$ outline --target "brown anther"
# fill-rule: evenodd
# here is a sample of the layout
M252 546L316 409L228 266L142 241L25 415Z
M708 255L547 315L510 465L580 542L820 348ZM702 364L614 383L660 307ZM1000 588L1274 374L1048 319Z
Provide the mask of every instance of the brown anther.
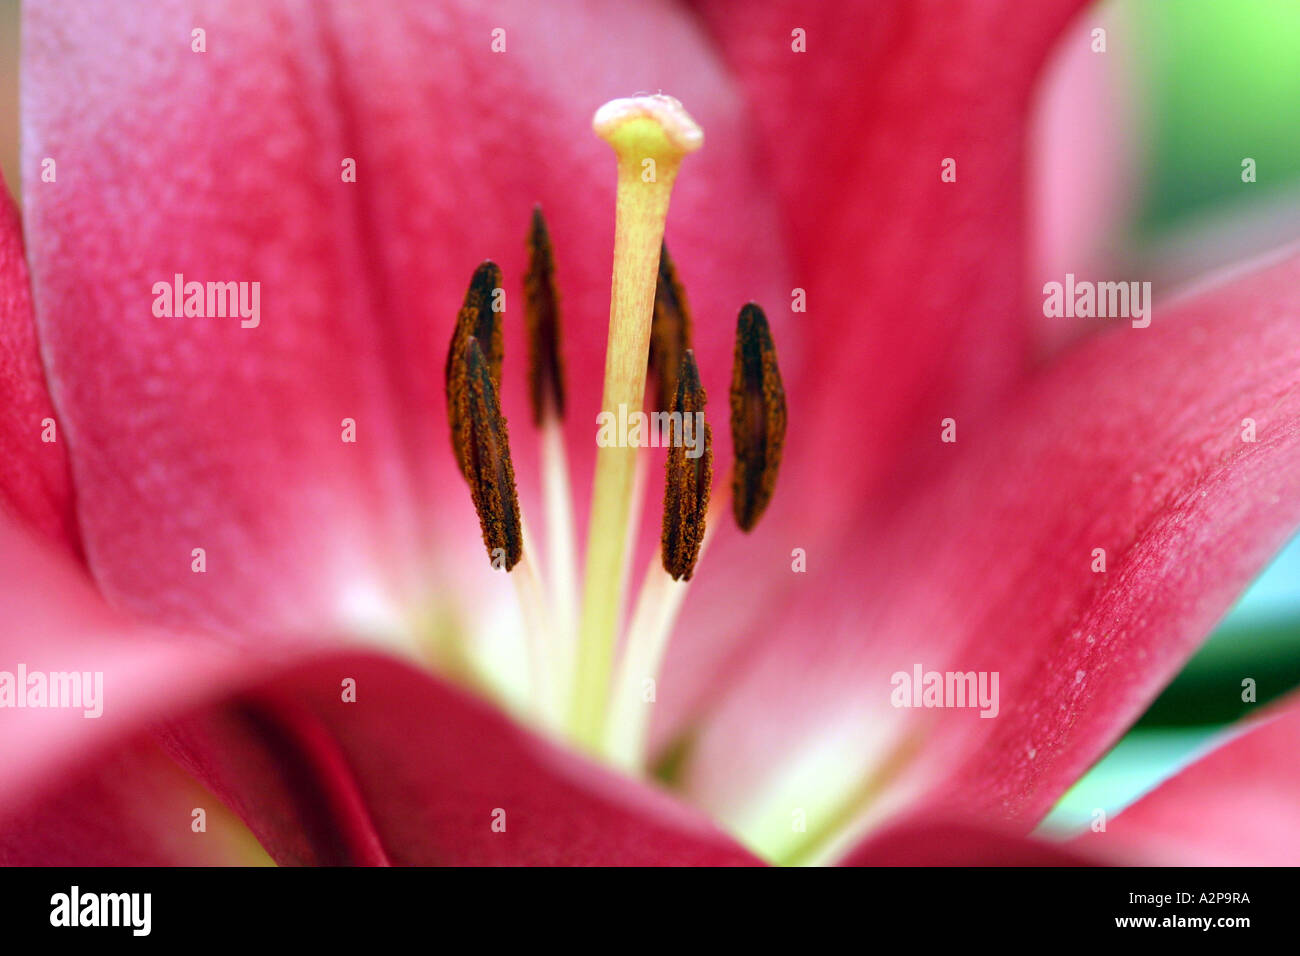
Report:
M473 500L480 522L483 539L493 566L511 570L520 559L522 552L522 536L515 480L510 454L507 424L501 412L489 365L475 336L467 339L462 361L456 363L449 391L458 419L466 425L459 437L453 432L453 441L458 442L456 450L458 460L463 461Z
M676 394L677 376L685 351L692 347L692 321L684 291L664 243L661 248L652 322L648 366L657 383L654 411L669 411Z
M549 415L562 420L565 409L565 392L562 360L560 353L561 325L551 240L539 205L534 207L527 243L530 264L524 278L525 300L525 319L529 343L529 385L534 424L540 426Z
M712 479L712 451L711 430L703 416L706 399L692 349L684 352L678 375L672 415L680 421L667 456L661 548L664 569L676 580L687 580L691 578L703 539Z
M782 456L787 420L787 408L774 345L767 319L759 305L750 302L739 311L730 398L734 458L732 486L734 516L739 527L747 533L754 527L771 500Z
M468 444L467 432L468 424L457 410L457 403L453 401L453 380L462 374L466 351L467 342L472 337L478 339L495 389L499 393L504 353L504 342L500 312L494 310L497 289L501 287L501 270L492 260L485 260L474 271L461 308L458 313L448 354L445 374L449 424L458 464L468 480L469 475L462 451Z

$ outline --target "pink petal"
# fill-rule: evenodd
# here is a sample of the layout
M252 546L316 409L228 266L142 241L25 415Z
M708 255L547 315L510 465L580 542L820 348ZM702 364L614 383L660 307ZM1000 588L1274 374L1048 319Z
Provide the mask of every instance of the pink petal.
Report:
M0 501L10 514L40 533L63 544L75 553L79 551L65 451L67 445L59 434L57 422L46 387L38 350L18 212L4 184L0 181L0 450ZM56 441L42 441L43 434L53 436Z
M841 446L851 417L855 453L837 457L839 478L820 517L804 513L804 519L836 526L836 505L855 504L870 478L900 471L900 447L930 449L928 425L980 406L1026 366L1031 328L1025 321L1026 150L1031 94L1046 52L1084 0L1059 0L1027 6L1010 0L958 0L933 9L907 2L823 5L783 0L740 11L727 2L699 4L711 33L746 88L764 136L763 157L772 167L794 255L794 283L808 292L808 321L817 327L816 354L790 383L796 417L788 455L792 474L802 466L809 478L826 468L817 450ZM946 157L957 161L957 182L941 181L941 164ZM806 32L806 54L792 51L795 28ZM769 310L780 314L789 304L789 293ZM928 426L923 437L915 429L918 419Z
M173 751L216 792L227 799L279 863L386 862L402 865L750 865L760 862L700 814L663 793L610 772L531 736L491 708L430 676L382 657L351 654L322 658L274 678L235 707L214 708L176 729ZM340 687L347 677L356 681L356 702L342 703ZM303 795L315 796L314 806L302 803Z
M828 767L841 803L826 810L842 823L889 815L900 802L925 799L957 813L1031 826L1132 721L1182 664L1244 587L1300 524L1300 394L1295 357L1300 346L1300 258L1293 257L1226 282L1176 305L1158 303L1150 329L1117 328L1088 342L1018 389L996 415L960 420L949 468L896 505L891 519L861 528L847 551L810 557L804 596L768 634L748 671L736 664L734 691L712 715L687 771L687 790L726 819L753 818L755 800L797 753ZM974 709L903 709L890 706L891 676L923 670L999 673L1000 709L996 719L980 719ZM785 780L787 807L833 799L834 791L801 795L798 778ZM1255 419L1258 442L1242 441L1244 418ZM1108 555L1105 574L1091 571L1096 547Z
M7 862L146 863L247 860L248 850L224 836L196 846L189 826L194 805L221 811L215 799L183 781L141 734L163 724L165 748L233 809L278 861L288 863L400 862L721 864L758 862L702 816L665 795L560 751L519 728L494 709L392 659L354 654L308 659L301 643L292 654L232 653L197 634L164 635L138 628L104 605L71 561L5 524L0 524L0 605L7 611L0 634L0 672L103 672L102 716L85 717L84 709L3 707L0 720L0 859ZM357 680L357 703L343 703L339 692L344 676ZM506 833L492 832L492 812L506 810Z
M245 666L241 658L200 635L169 635L140 627L109 608L96 593L81 568L51 542L36 540L6 520L0 520L0 605L6 609L0 631L0 670L16 675L22 665L28 674L61 672L102 673L102 715L85 717L86 708L0 708L0 764L6 768L0 779L0 813L11 810L43 782L68 771L78 759L136 735L143 725L175 710L189 708L229 682Z
M8 866L174 866L266 864L269 860L243 824L151 741L143 737L108 752L82 755L90 767L77 767L50 788L35 792L19 810L9 813L0 824L0 864Z
M1038 867L1091 865L1092 861L1087 856L1048 842L1030 839L1019 834L980 827L960 822L931 821L918 818L891 825L857 847L838 863L848 866L1028 866Z
M230 686L236 675L251 664L198 635L164 635L140 628L107 607L60 543L37 540L4 518L0 523L0 669L13 681L20 674L80 673L95 687L94 673L103 674L99 704L83 698L81 707L40 708L5 706L0 711L0 860L6 863L93 863L146 864L249 861L248 848L237 842L238 827L224 825L221 807L142 735L144 726L170 712L187 709ZM191 810L198 805L209 809L209 830L202 842L191 831Z
M1139 107L1143 80L1136 73L1141 59L1140 44L1125 41L1133 35L1131 12L1099 3L1078 19L1060 40L1059 55L1052 58L1040 81L1031 133L1030 207L1032 217L1029 290L1040 290L1047 281L1061 281L1068 272L1095 281L1138 277L1125 259L1132 245L1124 233L1140 197L1142 154L1139 135L1143 122ZM1031 309L1031 320L1037 327L1038 353L1046 356L1068 345L1074 338L1104 329L1106 323L1090 318L1044 317L1041 309ZM1112 47L1103 55L1094 51L1093 29L1104 29L1111 38Z
M1110 820L1104 832L1088 832L1072 843L1077 849L1145 865L1254 866L1294 866L1300 863L1300 761L1300 700L1293 696L1243 729L1233 731L1228 740Z
M764 135L763 157L773 170L794 255L793 286L807 291L807 314L788 315L790 295L769 304L789 396L790 432L774 502L754 535L741 536L727 519L701 569L684 632L670 650L657 735L662 741L713 694L713 681L724 681L747 630L768 625L774 610L802 590L801 579L789 574L792 548L819 556L843 537L851 515L888 513L899 494L941 463L946 447L936 444L941 419L981 410L1027 367L1037 331L1027 303L1027 141L1034 85L1047 52L1081 1L1059 0L1028 5L1007 0L963 0L931 8L911 3L809 4L793 0L738 8L725 2L700 5L711 34L746 87ZM744 607L734 601L738 573L764 583ZM941 181L941 163L948 157L957 161L957 182ZM806 30L807 53L793 53L791 31ZM797 336L812 329L807 346Z
M522 1L487 12L470 3L393 5L382 17L351 3L230 5L197 17L185 2L165 2L109 13L101 4L71 0L27 9L24 68L25 158L37 306L55 397L65 416L90 564L109 597L165 620L254 633L358 626L356 608L373 612L360 626L400 629L389 617L428 599L432 581L449 590L489 575L469 498L451 460L440 372L457 306L474 265L491 255L506 269L509 372L506 402L522 481L531 492L536 467L525 410L521 276L530 206L540 199L550 215L564 297L575 481L581 492L590 472L608 306L613 207L614 157L589 129L593 111L605 98L661 87L680 96L708 131L709 147L689 161L675 196L670 241L702 317L700 351L725 368L736 307L753 294L772 299L787 288L771 205L766 204L740 100L688 14L666 4L544 12ZM179 273L194 281L261 281L261 325L245 330L235 318L155 318L153 284ZM39 183L38 163L46 155L58 158L58 184ZM207 30L207 53L191 53L191 29ZM207 574L191 573L191 551L206 548ZM340 441L343 418L357 421L357 444ZM495 27L506 29L507 54L490 51ZM357 183L341 182L343 159L357 160Z

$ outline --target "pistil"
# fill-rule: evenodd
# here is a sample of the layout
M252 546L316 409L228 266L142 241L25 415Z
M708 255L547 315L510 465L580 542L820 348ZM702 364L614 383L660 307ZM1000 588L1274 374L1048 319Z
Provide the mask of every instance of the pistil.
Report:
M597 111L592 128L615 149L618 169L614 260L602 411L617 414L621 405L629 413L641 411L645 386L648 348L660 251L671 192L682 158L702 145L703 133L675 99L657 94L612 101ZM583 607L571 727L575 740L593 750L600 749L622 593L623 569L637 452L633 447L606 446L598 448L586 560Z

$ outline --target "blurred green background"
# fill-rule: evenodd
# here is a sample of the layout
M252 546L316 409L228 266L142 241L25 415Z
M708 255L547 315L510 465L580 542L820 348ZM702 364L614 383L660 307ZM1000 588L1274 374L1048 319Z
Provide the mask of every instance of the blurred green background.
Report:
M1191 218L1230 203L1268 204L1293 194L1300 171L1300 4L1292 0L1145 0L1116 6L1132 8L1132 22L1139 32L1134 74L1145 83L1150 126L1143 177L1144 189L1136 227L1145 238L1157 238ZM1258 188L1243 191L1240 176L1243 146L1258 163Z

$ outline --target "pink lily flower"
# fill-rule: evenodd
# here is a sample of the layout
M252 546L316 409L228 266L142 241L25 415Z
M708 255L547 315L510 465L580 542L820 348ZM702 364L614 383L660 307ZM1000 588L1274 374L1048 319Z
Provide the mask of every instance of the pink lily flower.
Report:
M23 209L0 219L0 607L0 672L103 674L101 716L40 706L0 708L0 861L7 863L570 864L1298 862L1300 701L1285 701L1087 838L1062 846L1030 835L1061 794L1126 730L1300 522L1300 255L1292 250L1157 306L1149 328L1115 324L1042 357L1026 269L1026 124L1044 59L1082 4L992 0L837 7L771 1L735 17L726 3L536 7L530 4L151 3L123 11L67 0L27 7L23 38ZM504 273L505 372L500 387L522 512L550 519L570 503L573 527L539 520L544 550L524 549L548 589L563 579L564 535L619 557L619 539L582 523L599 482L593 424L602 409L615 186L608 146L590 134L593 109L631 91L664 89L681 99L708 141L680 164L666 234L694 319L694 351L717 441L710 541L685 589L648 574L682 608L626 748L538 711L528 643L560 620L563 587L537 595L489 565L465 477L450 446L443 364L468 275L489 255ZM731 518L726 403L738 309L752 299L769 315L790 413L780 477L763 519L747 534ZM523 375L525 236L534 202L547 210L562 311L567 467L532 419ZM999 675L997 713L897 705L893 677L918 670ZM158 315L155 286L174 280L261 283L257 316ZM627 597L654 554L663 466L653 457ZM574 577L581 599L617 605L616 590L593 588ZM572 475L572 496L552 496L560 474Z

